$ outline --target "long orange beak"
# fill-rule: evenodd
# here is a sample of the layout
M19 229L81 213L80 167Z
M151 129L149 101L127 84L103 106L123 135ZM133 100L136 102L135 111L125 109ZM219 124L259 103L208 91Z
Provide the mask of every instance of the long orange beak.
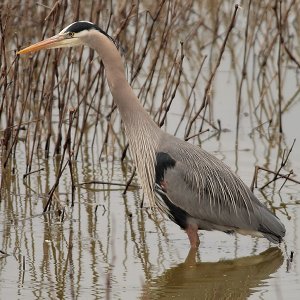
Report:
M71 46L72 43L71 42L72 39L65 39L67 38L63 35L56 35L54 36L37 43L32 45L17 52L18 56L20 54L24 54L32 52L35 52L44 49L49 49L58 48L67 47Z

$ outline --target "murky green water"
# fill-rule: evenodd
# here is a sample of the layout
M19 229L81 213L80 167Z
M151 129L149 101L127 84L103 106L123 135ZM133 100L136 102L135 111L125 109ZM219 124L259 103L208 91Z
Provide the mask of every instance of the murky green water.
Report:
M286 227L286 245L275 247L265 240L244 236L228 235L217 232L200 232L200 247L193 262L194 253L189 253L189 243L185 234L179 227L156 212L140 206L143 196L139 188L133 187L123 196L124 186L104 184L79 185L94 180L124 184L131 175L132 167L130 160L120 161L122 151L118 145L119 141L113 137L109 139L105 151L101 153L106 128L102 117L95 139L93 130L85 129L77 160L73 162L76 187L74 207L71 207L71 180L68 171L63 174L53 200L56 209L46 213L42 213L47 200L47 194L55 182L55 175L59 162L59 157L45 159L43 150L35 152L31 171L40 170L24 179L26 164L26 131L20 133L15 155L9 162L10 173L0 169L4 184L1 192L0 213L0 299L217 299L298 299L300 290L300 204L300 186L288 181L280 191L283 180L277 181L261 192L255 188L255 193L260 200L272 206ZM279 128L263 123L267 119L254 117L260 108L261 93L249 75L245 88L242 93L243 99L238 139L236 139L236 115L237 83L240 79L240 61L233 67L232 57L242 59L243 38L229 42L213 85L213 108L210 113L214 120L220 119L223 130L219 135L212 130L201 135L202 147L224 161L250 186L256 164L274 170L282 160L278 156L279 143L278 134L268 138ZM291 168L299 181L300 167L300 133L299 128L300 102L297 98L282 116L284 133L281 148L289 148L296 139L287 167L282 171L286 174ZM164 129L171 133L175 131L185 106L183 99L187 95L183 92L176 95ZM290 62L285 66L282 86L285 99L289 99L298 88L299 76ZM270 74L266 107L276 98L277 87ZM246 19L246 12L242 11L235 34L240 38ZM272 176L260 171L257 186L262 187ZM189 62L184 65L186 74L192 78L196 74ZM159 86L155 101L157 109L163 89ZM254 63L250 58L249 74L258 74L259 70L251 68ZM202 99L202 90L195 90L195 99ZM2 115L0 130L4 129L6 116ZM194 48L190 54L187 49L186 60L192 60ZM294 250L294 260L290 264L287 257ZM183 90L191 84L182 79ZM178 135L184 137L184 128L180 127ZM53 120L53 124L57 126L58 112ZM202 78L198 84L203 87L206 81ZM91 125L96 117L91 111ZM200 143L196 138L189 142ZM83 54L88 58L88 49ZM279 206L287 203L286 209ZM123 133L115 132L123 138ZM204 69L209 73L209 66ZM136 82L135 90L139 92ZM103 109L109 111L108 105ZM178 40L175 34L174 43ZM134 184L138 184L135 177Z

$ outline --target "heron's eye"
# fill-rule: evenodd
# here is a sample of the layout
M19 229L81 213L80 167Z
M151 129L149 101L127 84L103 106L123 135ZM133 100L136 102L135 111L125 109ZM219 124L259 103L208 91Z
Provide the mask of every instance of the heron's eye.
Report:
M74 32L68 32L67 34L67 38L73 38L74 36Z

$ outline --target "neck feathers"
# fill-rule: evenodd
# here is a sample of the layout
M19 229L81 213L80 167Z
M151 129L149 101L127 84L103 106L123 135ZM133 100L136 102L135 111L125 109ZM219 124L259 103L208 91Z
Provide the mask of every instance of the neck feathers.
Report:
M109 86L115 102L119 110L124 123L126 132L129 142L129 148L135 164L137 168L137 172L144 192L152 206L154 203L154 195L153 191L155 180L155 174L156 154L162 132L144 109L128 83L126 79L124 67L121 57L113 42L107 36L97 31L92 31L86 41L87 45L96 50L102 59L104 65Z

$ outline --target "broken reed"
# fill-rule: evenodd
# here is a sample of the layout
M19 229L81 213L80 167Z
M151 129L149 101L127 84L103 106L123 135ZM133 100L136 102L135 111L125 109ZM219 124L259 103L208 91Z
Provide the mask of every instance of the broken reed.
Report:
M238 145L240 123L242 116L242 107L250 112L253 128L266 122L273 127L263 126L259 127L260 136L272 147L278 139L278 132L285 132L281 116L296 102L299 89L288 99L284 94L282 86L286 76L286 65L290 64L296 68L300 65L294 52L293 44L297 43L296 27L291 27L290 20L294 18L300 5L297 1L262 2L249 0L243 10L217 0L215 4L209 1L172 1L162 0L149 4L143 1L125 1L121 4L113 1L94 1L88 6L79 1L69 2L65 0L56 2L51 8L29 0L21 5L3 1L0 14L1 52L0 102L1 158L1 173L10 172L14 165L11 160L15 155L17 147L23 147L26 159L26 177L36 173L35 158L42 156L46 158L55 156L59 159L55 182L49 192L45 210L51 208L51 198L63 175L70 174L72 184L72 203L74 204L76 182L73 166L81 153L82 145L93 136L91 146L99 147L101 158L105 159L107 145L113 143L122 155L122 160L127 157L127 144L121 131L122 126L108 89L104 68L94 51L81 48L45 51L21 59L14 54L16 50L35 41L55 34L68 24L79 19L90 20L98 24L116 38L123 54L129 81L144 106L160 126L165 126L182 138L198 143L201 132L221 133L222 125L214 116L214 83L225 54L229 55L236 78L237 102L236 140ZM184 107L175 130L167 126L169 112L177 105ZM235 45L242 35L244 39L243 58L239 57L235 50ZM245 27L239 28L241 17L246 19ZM274 84L279 87L277 96L273 92ZM129 172L128 185L132 180L134 172ZM282 142L278 146L278 153L282 155ZM257 90L259 98L248 92ZM1 175L1 189L5 179ZM242 97L248 93L247 99Z

